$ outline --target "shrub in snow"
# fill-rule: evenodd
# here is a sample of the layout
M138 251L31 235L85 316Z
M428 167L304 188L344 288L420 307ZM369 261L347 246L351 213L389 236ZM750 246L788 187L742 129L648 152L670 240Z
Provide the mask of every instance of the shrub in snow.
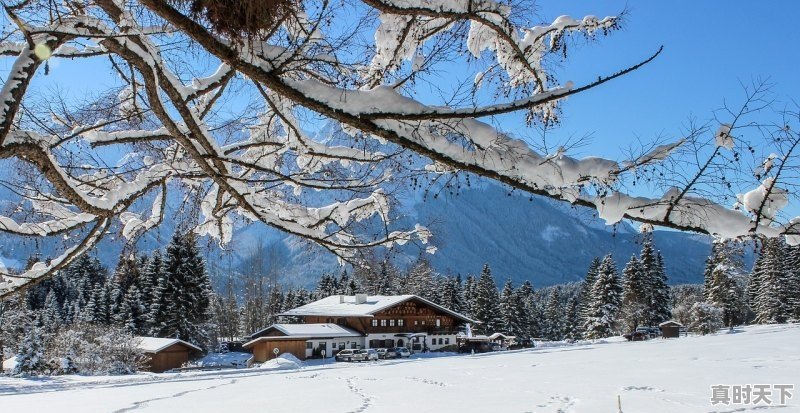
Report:
M699 302L694 304L690 312L690 323L688 326L688 330L705 335L715 332L723 327L723 323L722 310L719 308L707 302Z
M84 324L78 324L69 329L61 331L53 338L49 351L52 356L60 360L68 360L73 367L54 369L51 374L66 374L73 372L90 375L121 374L132 374L142 367L146 360L146 356L137 348L134 336L123 328L99 326Z

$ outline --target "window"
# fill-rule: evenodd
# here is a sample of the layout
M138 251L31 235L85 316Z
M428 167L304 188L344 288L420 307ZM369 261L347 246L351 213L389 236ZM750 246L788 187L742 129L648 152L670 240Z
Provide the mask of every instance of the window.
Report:
M444 343L445 345L449 345L449 338L445 338L444 341Z
M435 322L436 326L436 327L440 327L441 325L441 319L439 319L437 318Z
M389 325L393 327L395 326L395 320L393 319L391 320L389 320Z
M378 320L373 319L372 321L372 325L373 327L377 327L378 323Z
M426 321L424 320L422 320L422 325L425 325L426 323Z
M387 323L387 320L380 320L381 327L386 327Z
M313 343L311 341L307 341L306 344L306 349L313 349Z
M399 326L401 327L404 326L404 320L402 319L398 320L397 319L398 325Z
M443 345L443 338L439 338L438 343L440 344L438 345Z

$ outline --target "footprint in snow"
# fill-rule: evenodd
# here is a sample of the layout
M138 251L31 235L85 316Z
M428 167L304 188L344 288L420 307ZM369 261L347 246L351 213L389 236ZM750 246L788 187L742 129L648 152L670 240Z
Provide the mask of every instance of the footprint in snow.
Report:
M625 386L627 387L622 387L622 389L620 390L627 391L647 391L660 392L664 392L664 390L662 389L652 387L648 386Z

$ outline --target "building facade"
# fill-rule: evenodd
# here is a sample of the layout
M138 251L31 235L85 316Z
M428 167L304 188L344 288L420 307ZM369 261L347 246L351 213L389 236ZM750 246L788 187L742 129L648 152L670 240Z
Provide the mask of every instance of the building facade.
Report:
M285 312L280 315L298 320L299 324L276 324L253 334L245 347L253 349L255 362L262 362L274 357L284 349L302 359L320 356L324 353L327 358L344 349L406 347L415 352L436 350L456 344L456 336L464 330L465 324L477 322L465 316L414 295L372 296L358 294L354 296L334 295Z

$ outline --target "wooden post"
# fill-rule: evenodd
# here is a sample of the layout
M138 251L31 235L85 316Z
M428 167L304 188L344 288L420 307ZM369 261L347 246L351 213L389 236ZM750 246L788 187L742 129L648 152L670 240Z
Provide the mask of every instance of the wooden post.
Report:
M618 413L623 413L622 409L621 408L621 397L618 393L617 399L618 403Z

